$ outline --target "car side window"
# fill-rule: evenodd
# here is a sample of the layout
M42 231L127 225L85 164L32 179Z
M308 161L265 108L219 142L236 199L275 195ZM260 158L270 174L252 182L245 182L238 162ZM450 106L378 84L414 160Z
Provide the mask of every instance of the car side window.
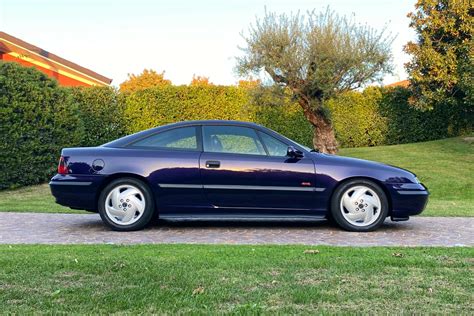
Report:
M263 142L267 149L270 156L285 156L287 155L288 145L273 137L263 132L259 132L260 135Z
M204 151L209 152L231 153L242 154L266 155L264 148L255 130L251 128L232 126L203 126Z
M180 128L177 128L155 134L144 139L138 141L132 144L131 147L143 147L161 149L195 150L198 150L196 127L184 127Z

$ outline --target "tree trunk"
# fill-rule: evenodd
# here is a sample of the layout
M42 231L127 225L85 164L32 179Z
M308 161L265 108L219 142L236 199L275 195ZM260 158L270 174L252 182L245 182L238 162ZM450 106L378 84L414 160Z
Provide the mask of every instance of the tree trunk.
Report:
M336 154L338 150L338 144L335 135L334 130L330 121L322 115L316 115L316 120L311 122L314 127L313 146L321 152L325 153Z
M333 154L337 153L338 149L338 144L335 135L334 130L330 121L326 116L323 110L319 107L318 109L314 110L310 107L308 102L302 98L299 100L299 104L303 107L304 114L308 121L313 125L314 129L313 144L314 148L319 150L320 152Z

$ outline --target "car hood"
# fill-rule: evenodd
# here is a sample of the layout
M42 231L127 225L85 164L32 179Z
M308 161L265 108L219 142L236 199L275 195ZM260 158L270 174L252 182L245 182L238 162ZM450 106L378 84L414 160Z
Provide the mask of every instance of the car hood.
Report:
M405 178L410 180L410 182L415 181L416 175L410 171L405 169L390 165L378 162L368 160L349 157L328 154L320 153L312 153L316 163L316 168L319 163L326 165L345 167L359 169L359 170L376 171L380 171L391 174L394 182L400 181L399 178Z

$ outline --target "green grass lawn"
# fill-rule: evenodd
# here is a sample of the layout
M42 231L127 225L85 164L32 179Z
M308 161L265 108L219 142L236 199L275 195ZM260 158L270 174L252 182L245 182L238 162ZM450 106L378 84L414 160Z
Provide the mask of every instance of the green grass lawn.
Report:
M0 191L0 200L4 201L0 205L0 212L31 212L54 213L77 213L84 214L88 212L77 210L73 210L56 204L54 198L51 194L48 184L44 184L40 185L30 186L14 190L8 190Z
M416 173L421 181L429 188L431 194L427 210L421 215L428 216L474 216L474 144L472 138L461 137L428 142L389 146L342 149L340 153L342 155L384 162L408 169ZM81 211L75 211L56 205L47 185L40 185L20 189L0 192L0 211L31 212L37 212L86 213Z
M106 245L54 246L4 246L0 247L0 311L7 314L44 313L191 313L195 314L216 313L252 314L265 313L347 313L398 314L403 313L474 314L473 291L474 248L364 248L281 246L231 246L163 245L122 246ZM312 254L303 253L308 249L317 249L320 253Z

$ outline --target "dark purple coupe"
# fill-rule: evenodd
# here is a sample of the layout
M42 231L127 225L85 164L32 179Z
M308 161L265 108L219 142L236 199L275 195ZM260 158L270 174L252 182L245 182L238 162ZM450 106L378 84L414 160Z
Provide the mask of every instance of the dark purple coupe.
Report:
M412 172L379 163L356 159L318 153L271 130L252 123L229 121L189 121L158 127L127 136L98 147L84 148L66 148L62 151L57 174L51 179L50 186L57 203L71 208L99 212L103 222L115 230L126 231L142 229L152 218L171 219L185 218L194 219L331 219L344 229L351 231L371 231L379 227L389 215L393 221L408 220L409 216L421 213L427 202L428 192Z

